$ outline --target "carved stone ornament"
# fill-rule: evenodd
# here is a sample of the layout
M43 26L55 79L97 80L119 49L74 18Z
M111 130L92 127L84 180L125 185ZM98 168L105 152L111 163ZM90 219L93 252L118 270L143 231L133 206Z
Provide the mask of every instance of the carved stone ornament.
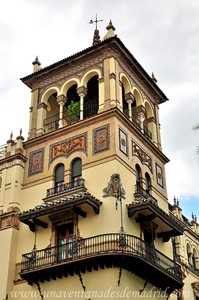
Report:
M199 299L199 281L192 283L193 292L196 300Z
M122 186L120 176L118 173L114 173L111 177L107 187L103 189L103 193L104 193L103 197L105 197L112 196L117 198L118 197L125 198L124 195L125 195L125 191Z

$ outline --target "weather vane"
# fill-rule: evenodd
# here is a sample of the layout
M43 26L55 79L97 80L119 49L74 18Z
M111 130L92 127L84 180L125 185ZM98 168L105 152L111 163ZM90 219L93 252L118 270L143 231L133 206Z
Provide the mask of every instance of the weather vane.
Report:
M104 20L98 20L97 17L97 13L96 15L96 19L94 20L90 20L89 24L94 24L95 22L96 26L96 31L97 29L97 23L102 21Z

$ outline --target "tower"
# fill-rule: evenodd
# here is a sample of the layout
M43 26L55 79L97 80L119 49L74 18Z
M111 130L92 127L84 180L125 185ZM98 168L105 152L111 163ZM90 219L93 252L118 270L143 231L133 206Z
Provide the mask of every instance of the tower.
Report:
M168 158L162 153L158 107L168 99L158 86L154 77L150 77L131 53L114 33L115 29L111 21L107 27L107 33L101 42L98 31L94 36L93 46L42 69L37 57L33 63L33 73L21 79L32 91L28 139L24 142L20 132L17 143L10 139L2 156L1 198L2 214L0 218L8 220L9 210L13 220L9 228L6 224L4 232L10 231L14 242L8 246L11 257L16 249L14 257L15 264L7 262L12 268L10 279L16 266L16 275L14 283L6 278L3 282L5 295L14 290L19 300L22 291L35 292L38 299L55 299L58 294L63 298L77 299L80 295L86 299L103 298L116 298L123 293L126 298L133 295L135 299L150 292L153 299L159 299L164 293L166 297L183 286L180 267L174 259L171 238L182 235L184 228L181 223L169 210L166 187L165 168ZM9 182L7 174L11 170L13 175ZM6 251L8 243L4 246ZM8 160L13 162L8 165Z

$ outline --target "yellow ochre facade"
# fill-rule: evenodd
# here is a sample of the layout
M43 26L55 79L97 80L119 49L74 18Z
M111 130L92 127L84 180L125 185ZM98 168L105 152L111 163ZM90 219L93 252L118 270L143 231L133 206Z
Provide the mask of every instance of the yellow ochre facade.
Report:
M0 148L0 238L1 248L0 257L1 273L0 300L11 299L104 299L110 298L115 299L199 299L199 226L195 215L190 222L183 216L178 200L174 199L174 205L168 204L165 170L165 164L169 161L162 151L158 106L168 100L157 84L156 77L148 75L144 69L116 35L114 25L110 22L107 28L107 33L101 42L97 28L94 33L93 46L42 69L37 57L33 63L33 73L20 79L31 91L31 101L28 138L24 139L21 131L14 141L12 133L6 144Z

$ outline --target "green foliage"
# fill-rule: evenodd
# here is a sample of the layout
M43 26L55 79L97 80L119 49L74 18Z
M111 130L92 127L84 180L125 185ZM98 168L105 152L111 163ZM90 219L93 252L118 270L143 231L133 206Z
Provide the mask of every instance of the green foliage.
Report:
M73 116L71 115L79 117L80 111L80 102L78 101L71 100L71 103L68 105L67 110L67 114Z

